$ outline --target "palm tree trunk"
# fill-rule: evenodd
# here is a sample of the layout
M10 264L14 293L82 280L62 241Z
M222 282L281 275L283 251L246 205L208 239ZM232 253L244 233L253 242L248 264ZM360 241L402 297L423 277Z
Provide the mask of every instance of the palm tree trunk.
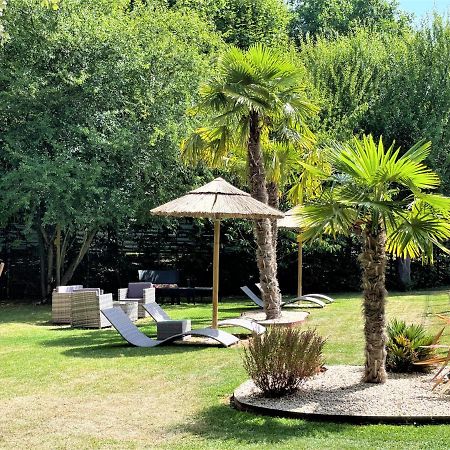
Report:
M268 200L268 205L276 209L279 209L279 192L277 183L273 182L267 182ZM272 241L276 253L277 246L278 228L276 219L271 219L272 237Z
M278 318L281 314L281 297L277 277L277 264L275 248L273 244L272 227L271 223L269 219L260 219L255 222L255 231L257 247L256 254L257 262L260 275L260 281L266 316L268 320ZM257 112L252 112L250 119L250 134L248 144L249 183L252 197L268 205L268 196L263 158L261 148L259 118Z
M385 307L386 299L385 279L386 257L385 249L386 241L386 235L384 229L380 226L377 232L372 232L370 224L362 234L363 240L363 248L359 259L362 269L362 283L364 299L363 305L364 321L365 319L364 330L366 344L365 349L365 372L363 381L371 383L384 383L387 377L385 368L386 354L385 346L386 342L385 327Z

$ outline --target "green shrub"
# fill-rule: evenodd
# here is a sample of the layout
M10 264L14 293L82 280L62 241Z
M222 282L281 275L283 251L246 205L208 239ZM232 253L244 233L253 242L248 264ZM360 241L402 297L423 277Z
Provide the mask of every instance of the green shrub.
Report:
M302 382L307 378L319 372L323 362L322 352L325 340L313 330L301 331L295 328L271 327L265 334L253 337L244 353L244 367L251 378L267 397L278 397L292 392L298 389Z
M400 321L393 319L387 326L388 341L386 347L387 352L386 367L388 371L400 373L425 372L430 371L434 364L427 364L426 361L429 360L434 353L435 349L423 347L436 343L436 338L432 335L427 333L422 325L414 324L407 325L404 321Z

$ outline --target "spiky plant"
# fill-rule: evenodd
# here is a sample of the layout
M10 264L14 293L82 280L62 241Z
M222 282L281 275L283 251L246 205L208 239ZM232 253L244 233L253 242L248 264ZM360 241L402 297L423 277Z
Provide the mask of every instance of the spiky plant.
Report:
M428 364L425 362L435 355L435 351L431 346L438 343L433 335L429 334L421 324L406 324L406 322L393 319L387 326L387 336L388 338L386 348L387 353L386 364L386 369L391 372L403 373L422 372L429 372L434 366L434 364Z

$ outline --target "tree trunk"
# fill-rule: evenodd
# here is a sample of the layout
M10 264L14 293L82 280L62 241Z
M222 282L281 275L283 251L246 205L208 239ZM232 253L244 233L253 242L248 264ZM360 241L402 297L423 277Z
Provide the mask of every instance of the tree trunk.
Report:
M76 269L86 254L89 249L90 245L96 234L97 230L95 229L85 233L85 238L76 257L68 267L64 274L62 275L62 279L61 281L62 285L66 285L71 279Z
M266 316L268 320L278 318L281 314L281 297L277 277L277 265L275 248L273 244L272 227L271 223L269 219L260 219L255 222L255 231L257 246L256 255L258 267L260 275L260 281ZM260 138L260 131L259 118L257 112L252 112L250 118L250 133L248 145L248 153L249 181L252 197L268 205L268 196L263 158L261 149Z
M384 230L380 224L377 232L373 232L369 224L362 234L363 242L363 247L362 252L359 258L362 269L362 283L364 300L363 307L364 318L365 349L365 372L363 381L371 383L384 383L387 377L385 368L386 354L385 346L386 342L385 327L385 298L387 293L385 287L386 253L385 255L386 235Z
M55 267L55 278L56 286L60 286L61 284L61 228L60 224L56 224L56 234L54 243L55 247L55 254L56 258Z
M399 279L401 285L404 290L406 291L411 289L411 261L409 257L405 258L399 258L401 257L397 258Z
M276 209L279 209L279 191L277 183L273 182L267 183L268 199L268 205ZM277 246L278 228L277 223L277 219L272 219L271 221L272 237L272 241L276 253Z

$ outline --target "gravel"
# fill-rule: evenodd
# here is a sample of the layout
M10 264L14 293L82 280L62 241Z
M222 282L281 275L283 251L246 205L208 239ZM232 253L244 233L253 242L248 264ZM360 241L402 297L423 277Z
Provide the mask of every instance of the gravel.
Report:
M238 402L245 406L253 406L274 409L274 416L277 411L297 414L315 414L337 416L401 418L417 418L448 417L450 422L450 396L432 390L431 374L390 374L387 382L383 384L361 383L363 368L359 366L341 366L329 366L326 371L306 381L298 392L278 399L264 398L259 390L250 379L235 390L234 396Z

